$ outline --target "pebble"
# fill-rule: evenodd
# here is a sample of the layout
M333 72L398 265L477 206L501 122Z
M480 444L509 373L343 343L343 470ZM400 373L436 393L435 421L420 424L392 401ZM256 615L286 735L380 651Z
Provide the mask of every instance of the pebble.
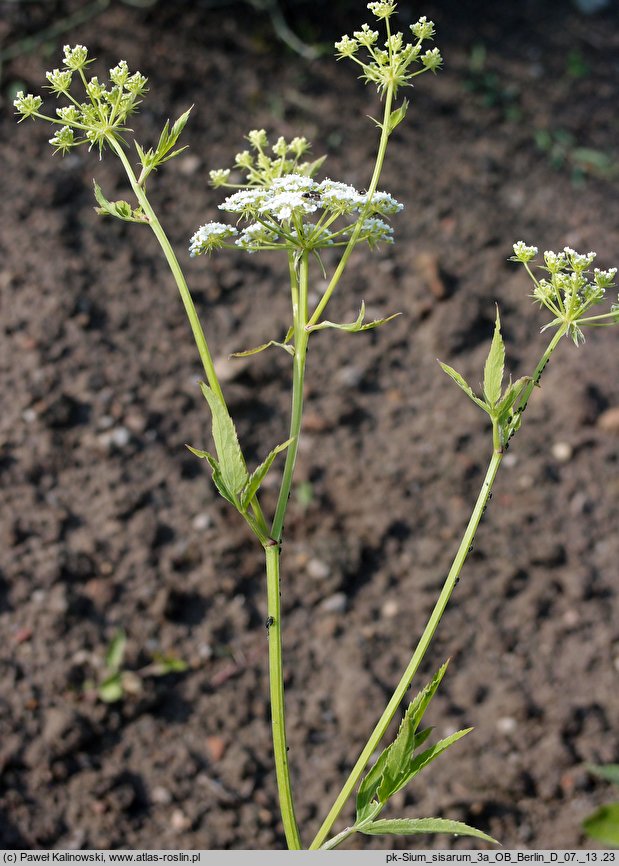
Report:
M504 455L502 462L506 468L512 468L516 466L518 462L518 457L514 454L508 454L510 453Z
M348 603L346 595L342 592L338 592L324 599L321 604L320 607L322 611L332 613L341 613L346 610Z
M197 155L193 154L186 155L188 156L183 157L177 161L177 169L182 174L188 176L195 174L200 167L201 161Z
M503 734L510 734L515 732L517 728L517 721L512 717L502 717L497 720L496 725L498 731Z
M157 804L164 805L169 805L172 801L172 796L168 789L162 786L155 786L152 790L151 794L151 798L152 802Z
M556 460L560 462L569 462L573 455L573 448L569 443L561 441L553 443L551 449L551 453Z
M218 356L214 362L214 366L218 379L223 383L231 382L242 374L251 362L249 358L231 358L227 356Z
M602 430L613 433L619 433L619 407L612 407L601 413L597 420L597 426Z
M212 760L215 763L221 760L226 750L226 744L223 738L215 735L206 736L206 744Z
M36 420L38 416L36 411L31 408L27 408L22 413L22 418L24 422L28 424L32 423Z
M307 564L307 574L312 578L318 580L323 580L329 577L331 573L331 568L327 563L319 559L313 558Z
M397 602L394 598L389 600L385 601L381 609L381 613L382 617L390 619L395 617L397 615L399 607Z
M360 367L353 365L345 365L337 371L335 376L337 383L346 388L357 388L361 382L364 376L364 370Z
M203 512L196 515L195 516L192 521L192 527L196 530L201 531L211 527L213 523L211 516L207 512Z
M172 829L178 832L187 831L191 827L191 822L187 816L179 809L175 809L171 814L170 819L170 825Z

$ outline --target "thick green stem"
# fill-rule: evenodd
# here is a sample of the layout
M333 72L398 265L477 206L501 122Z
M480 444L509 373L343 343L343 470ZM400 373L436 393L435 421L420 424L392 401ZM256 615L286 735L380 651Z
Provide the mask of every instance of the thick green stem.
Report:
M369 760L378 747L388 727L405 696L430 644L459 578L460 573L471 547L479 524L487 504L495 478L504 455L504 449L494 449L481 489L461 542L440 594L411 659L391 698L347 780L311 845L309 850L315 850L322 846L334 823L357 784ZM567 330L567 325L562 325L553 337L535 369L532 380L526 387L515 412L522 413L534 387L538 384L543 371L552 353Z
M270 536L279 543L282 537L285 515L288 503L298 451L303 411L303 394L307 348L309 334L306 329L309 267L308 253L304 251L299 264L298 288L296 284L296 277L292 273L295 353L293 361L293 374L292 407L289 437L293 440L287 450L282 480Z
M331 296L339 281L347 264L349 258L358 240L362 230L363 219L360 217L326 290L307 324L311 326L317 324L329 301ZM393 86L389 86L386 92L381 135L373 174L367 192L368 202L376 190L381 174L389 138L389 121L393 99Z
M289 850L301 850L301 842L295 816L291 788L286 739L282 653L280 591L279 565L280 549L276 543L266 547L267 599L268 616L267 624L269 651L269 672L273 744L279 800L284 829Z

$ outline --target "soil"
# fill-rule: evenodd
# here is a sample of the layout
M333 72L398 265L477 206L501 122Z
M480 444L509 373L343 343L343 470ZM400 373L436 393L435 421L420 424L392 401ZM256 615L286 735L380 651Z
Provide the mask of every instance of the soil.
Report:
M190 261L185 248L197 226L216 217L220 194L208 187L208 169L229 165L250 127L311 138L316 155L329 152L328 176L366 187L376 141L376 95L328 51L318 60L300 58L275 38L269 17L241 4L155 3L145 10L119 3L3 67L0 414L1 526L0 563L0 840L5 848L275 848L283 846L270 745L263 565L261 553L184 443L208 447L209 416L197 384L201 371L181 304L153 236L138 226L103 220L93 213L92 175L110 198L129 197L119 164L83 150L53 159L42 124L15 126L10 103L16 88L40 92L45 70L59 64L61 43L85 43L106 69L122 57L149 76L151 90L134 125L140 141L154 142L164 120L196 104L183 141L191 148L153 177L149 190L188 275L250 464L287 436L290 366L287 354L272 350L245 361L229 362L228 354L285 334L289 317L285 266L267 255L222 254ZM478 490L492 444L484 418L441 371L436 356L478 382L499 302L512 374L530 373L547 340L523 270L505 261L516 238L547 248L596 249L602 268L618 262L619 222L616 184L619 9L585 17L567 3L430 3L401 13L405 25L424 12L436 21L446 69L418 80L407 120L394 137L381 185L406 203L395 221L397 244L376 253L357 252L329 310L331 320L352 320L364 298L371 314L403 313L383 329L353 336L330 331L316 335L309 358L307 415L283 553L284 636L290 752L299 820L308 843L389 697L436 598ZM427 717L439 736L470 724L475 730L398 797L390 815L447 817L473 823L511 848L591 848L580 822L614 792L587 772L586 764L619 761L619 386L616 332L599 328L579 350L566 342L551 363L501 471L490 508L419 679L419 686L449 656L452 664ZM363 4L288 7L287 20L305 41L328 44L366 19ZM136 674L164 655L185 661L187 670L156 677L138 673L122 701L107 704L97 698L107 648L120 629L128 636L123 668ZM57 3L1 4L3 41L8 45L84 7ZM443 837L353 839L352 847L471 847L471 839ZM273 510L275 482L264 493L264 507Z

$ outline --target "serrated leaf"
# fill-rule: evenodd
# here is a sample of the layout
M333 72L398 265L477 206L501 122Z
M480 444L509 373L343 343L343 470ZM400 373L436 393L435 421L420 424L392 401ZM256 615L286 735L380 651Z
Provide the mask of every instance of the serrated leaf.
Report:
M445 373L451 377L454 382L466 393L473 402L490 415L492 416L492 412L489 406L483 401L475 395L472 389L465 380L456 370L440 361L438 362Z
M505 349L500 329L500 321L499 312L497 307L495 326L492 342L484 367L484 381L483 386L484 396L489 406L493 408L499 400L501 394L504 371L505 355Z
M385 318L374 320L368 323L364 323L365 313L365 305L362 300L360 311L355 321L351 323L336 323L329 321L324 321L308 327L306 331L311 332L331 328L353 333L369 330L381 326L402 314L397 313Z
M599 778L619 786L619 764L607 764L605 765L588 765L587 767L588 771Z
M383 778L377 792L380 802L384 802L401 789L424 769L430 763L442 754L448 748L472 730L472 727L457 732L446 738L442 739L413 759L409 766L406 774L397 775L394 780Z
M602 805L597 809L582 822L583 830L589 837L605 845L612 846L619 846L619 802Z
M193 448L192 446L186 445L187 448L196 456L202 459L206 459L210 464L212 471L212 480L221 496L237 508L237 503L232 495L228 490L223 480L219 464L215 457L208 452Z
M263 462L251 475L243 492L242 503L242 508L245 512L258 491L276 456L287 448L295 440L292 437L272 450Z
M238 352L232 353L230 357L234 357L238 358L251 356L259 353L267 349L272 346L276 346L282 348L292 356L294 356L294 346L284 343L272 340L270 341L250 349Z
M226 492L236 500L238 495L248 481L248 475L233 420L230 416L226 406L218 395L205 383L201 383L201 388L211 410L212 420L212 433L219 464L218 469ZM213 475L215 480L215 470Z
M119 671L123 660L126 647L126 636L123 630L119 629L114 635L108 647L105 657L105 666L110 672L115 672Z
M408 100L404 98L402 105L397 109L391 112L388 122L388 132L391 133L404 119L406 115L409 104Z
M445 663L430 682L412 700L403 718L394 742L383 751L360 785L357 796L357 822L367 817L371 809L371 805L386 775L395 785L395 777L402 773L405 775L412 762L415 749L425 742L432 730L431 727L418 732L418 726L444 675L448 663Z
M498 844L497 840L486 834L462 822L438 818L425 818L423 819L383 819L375 821L363 828L359 828L360 832L369 835L383 835L388 834L407 835L431 833L446 833L479 838L489 842Z
M94 194L97 202L100 206L94 210L100 215L107 214L125 221L136 222L145 222L146 220L141 210L134 211L129 203L123 200L111 202L106 199L96 181L93 181L94 187Z
M170 130L169 125L169 120L167 120L160 135L159 141L154 154L154 166L164 163L187 148L184 147L170 154L186 124L193 106L177 119Z
M100 699L106 703L113 703L123 699L124 691L122 681L122 674L118 672L105 679L98 687L97 692Z
M526 385L532 381L531 377L525 375L509 385L496 408L496 415L500 418L508 413L517 403Z

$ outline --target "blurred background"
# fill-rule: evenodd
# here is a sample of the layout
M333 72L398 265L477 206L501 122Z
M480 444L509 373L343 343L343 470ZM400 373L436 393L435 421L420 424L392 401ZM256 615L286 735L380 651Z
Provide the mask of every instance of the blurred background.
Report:
M5 848L265 848L282 846L270 745L262 557L235 514L217 497L203 466L183 446L208 447L209 416L197 386L200 366L175 288L154 239L139 226L103 220L93 211L92 176L109 198L130 197L120 165L82 149L53 158L49 129L38 123L15 124L11 103L18 89L41 94L46 71L60 65L63 44L86 44L101 78L121 58L150 78L150 91L134 123L136 139L150 147L165 121L195 105L182 139L191 148L152 177L148 192L184 265L250 464L287 436L290 363L284 352L231 362L229 354L284 335L289 316L285 264L266 255L226 253L190 261L185 250L196 227L217 217L221 194L208 187L208 169L230 166L249 129L265 127L273 137L306 134L316 156L328 153L324 174L363 188L368 184L376 142L377 97L330 48L369 18L363 3L97 2L0 2L1 73L0 403L0 840ZM506 259L518 238L546 249L598 250L600 268L619 264L618 146L619 12L616 2L446 2L400 4L403 29L423 14L434 19L445 70L416 80L407 119L394 137L381 183L407 206L395 220L396 245L374 253L358 251L328 313L333 321L354 319L363 298L371 316L404 313L384 328L364 334L319 333L309 356L306 422L283 550L284 636L292 769L304 839L309 842L392 691L436 598L481 482L492 442L483 418L440 371L436 356L478 383L499 302L511 374L529 373L545 347L544 316L531 304L526 276ZM440 736L472 724L476 730L395 803L398 816L442 816L475 824L511 848L591 848L581 821L613 792L585 764L619 761L619 474L619 393L617 332L599 328L580 350L566 343L556 354L507 458L473 552L426 661L424 677L453 659L429 718ZM470 840L439 837L419 840L422 847L468 847ZM412 847L411 839L366 838L362 847ZM276 490L265 491L265 509L272 511Z

